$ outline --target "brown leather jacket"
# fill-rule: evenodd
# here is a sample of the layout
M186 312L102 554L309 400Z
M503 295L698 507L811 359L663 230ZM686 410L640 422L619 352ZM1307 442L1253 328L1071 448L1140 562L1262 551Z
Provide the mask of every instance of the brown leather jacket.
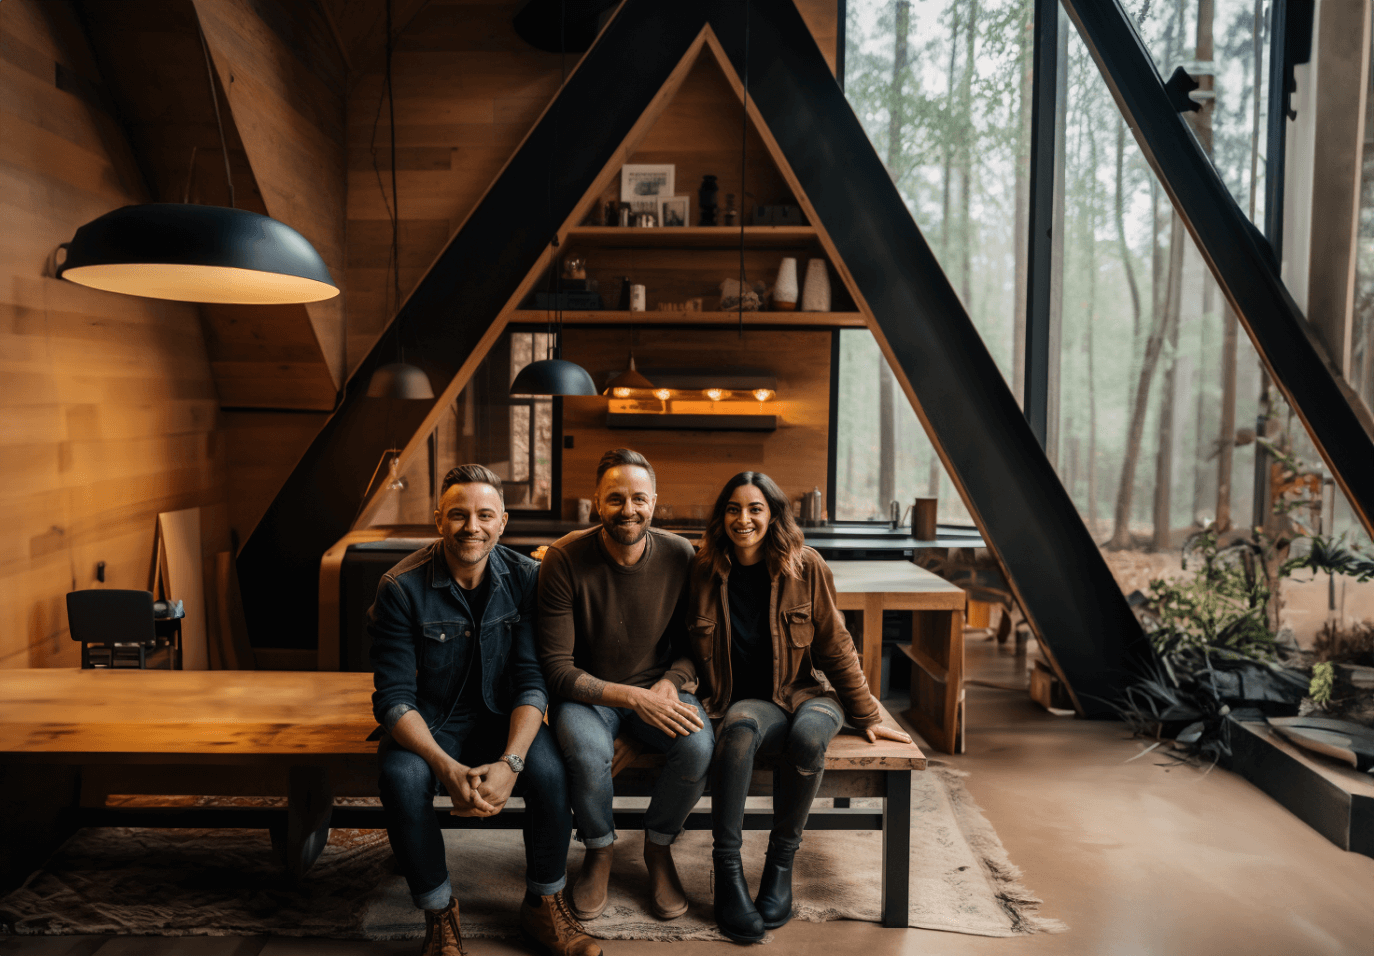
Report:
M770 595L770 621L775 664L773 702L791 714L806 700L824 695L838 701L855 727L864 728L880 723L879 708L864 678L852 638L837 607L833 577L821 555L807 546L802 552L803 575L799 578L783 575L773 578ZM711 717L721 717L731 704L730 646L731 642L727 581L699 562L693 564L688 611L689 650L695 662L699 683L697 695Z

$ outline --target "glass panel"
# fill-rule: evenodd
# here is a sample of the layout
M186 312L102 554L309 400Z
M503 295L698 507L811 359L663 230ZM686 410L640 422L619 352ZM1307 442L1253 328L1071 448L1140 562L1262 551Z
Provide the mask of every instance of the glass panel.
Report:
M1023 390L1026 260L1029 184L1031 3L1027 0L898 0L849 0L846 11L845 95L1019 402ZM972 521L869 332L847 330L842 333L836 511L837 520L887 520L893 497L906 507L916 495L937 495L941 522L972 525ZM896 395L890 428L882 428L881 395Z
M1374 408L1374 69L1370 69L1367 94L1356 248L1356 269L1350 374L1352 384L1367 404Z
M1189 116L1191 126L1242 210L1255 222L1262 224L1267 115L1270 0L1144 0L1134 11L1138 29L1165 81L1179 65L1200 81L1201 88L1191 95L1203 108Z
M551 357L552 336L547 333L512 329L492 349L428 438L427 451L415 457L401 477L403 487L394 487L373 518L373 525L430 525L443 476L456 465L475 462L488 466L502 479L507 510L513 513L543 511L552 509L553 403L549 396L510 397L508 387L520 370L532 361ZM387 476L379 476L378 482L392 482Z
M939 498L937 518L941 523L972 526L973 522L904 394L898 387L871 332L861 329L845 329L840 331L840 360L836 447L836 521L870 520L888 521L891 500L899 501L904 511L917 496ZM892 445L882 440L884 399L891 404ZM895 449L888 478L883 476L885 446ZM883 487L889 481L892 485L890 493Z
M1069 33L1065 104L1057 119L1063 142L1063 180L1055 185L1064 227L1054 266L1062 281L1051 311L1058 389L1050 395L1053 428L1048 454L1124 591L1148 590L1153 579L1182 574L1180 557L1185 538L1209 524L1227 531L1225 538L1253 538L1253 528L1262 526L1268 540L1297 539L1295 554L1307 547L1307 533L1345 534L1347 543L1367 542L1342 495L1332 485L1323 491L1324 468L1304 429L1266 377L1254 351L1125 126L1095 64L1075 31ZM1280 619L1308 647L1329 619L1357 620L1374 613L1374 584L1299 570L1283 583Z
M845 95L1019 401L1023 360L1026 241L1029 187L1031 4L1028 0L927 0L917 3L887 0L849 0L846 26Z

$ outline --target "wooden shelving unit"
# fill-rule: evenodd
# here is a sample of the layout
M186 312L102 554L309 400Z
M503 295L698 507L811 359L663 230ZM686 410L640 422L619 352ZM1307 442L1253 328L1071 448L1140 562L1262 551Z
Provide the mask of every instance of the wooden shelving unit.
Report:
M737 226L702 226L641 228L612 226L582 226L569 229L567 235L568 242L590 247L613 248L734 249L739 247L741 229ZM802 247L817 241L817 232L813 226L744 226L745 249Z
M660 311L656 310L637 312L610 310L565 311L561 313L563 323L571 325L679 325L730 326L739 322L739 314L734 311ZM802 326L856 328L866 327L863 315L859 312L745 311L742 316L745 326ZM509 318L512 323L546 323L554 313L548 310L521 309L513 311Z

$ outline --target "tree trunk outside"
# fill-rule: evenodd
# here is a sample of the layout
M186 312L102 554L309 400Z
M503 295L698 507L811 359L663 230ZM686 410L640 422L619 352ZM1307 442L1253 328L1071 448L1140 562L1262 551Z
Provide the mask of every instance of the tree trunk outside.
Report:
M1169 257L1165 301L1165 320L1167 324L1168 362L1164 378L1160 412L1155 478L1153 518L1153 548L1157 551L1169 550L1171 544L1172 482L1173 477L1177 373L1177 354L1181 316L1181 294L1183 259L1186 239L1181 219L1175 211L1172 215Z
M1014 298L1012 386L1016 401L1024 407L1028 273L1029 162L1033 85L1033 3L1026 3L1027 18L1020 33L1018 52L1020 80L1017 127L1018 131L1015 174L1014 243Z
M896 460L897 454L895 377L885 355L879 350L878 356L880 452L877 512L879 516L886 515L892 501L896 498ZM910 28L910 0L897 0L895 14L893 70L889 95L889 134L886 166L890 172L898 168L901 152L901 134L904 123L904 83L908 65L908 36Z

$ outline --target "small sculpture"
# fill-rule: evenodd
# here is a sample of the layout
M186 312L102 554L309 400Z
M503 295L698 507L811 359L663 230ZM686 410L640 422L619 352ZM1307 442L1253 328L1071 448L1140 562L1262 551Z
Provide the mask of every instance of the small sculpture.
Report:
M699 226L716 226L717 197L718 193L717 178L714 174L705 174L698 192L699 218Z
M741 297L741 284L737 278L726 278L720 285L721 296L720 311L758 311L761 307L766 287L760 282L754 282L752 288L745 288Z

